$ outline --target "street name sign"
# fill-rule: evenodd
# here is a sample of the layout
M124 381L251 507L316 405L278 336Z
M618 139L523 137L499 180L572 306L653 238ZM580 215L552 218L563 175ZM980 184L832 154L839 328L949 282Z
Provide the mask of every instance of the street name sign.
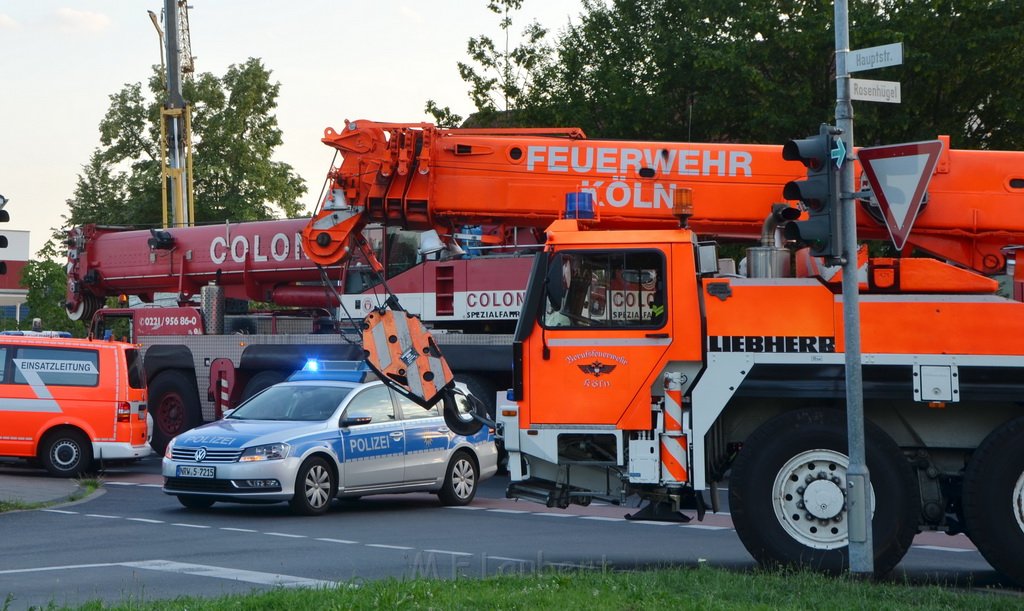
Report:
M846 65L848 73L899 65L903 63L903 43L894 43L857 50L853 50L848 53Z
M901 84L898 82L861 79L850 78L850 99L855 100L891 103L901 103Z

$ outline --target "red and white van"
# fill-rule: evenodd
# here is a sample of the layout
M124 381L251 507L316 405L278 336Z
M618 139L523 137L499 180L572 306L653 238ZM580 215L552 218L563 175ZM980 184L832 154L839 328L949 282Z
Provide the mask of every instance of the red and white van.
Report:
M3 368L0 383L0 456L38 459L53 476L75 477L90 469L95 462L143 458L149 454L145 379L140 352L135 345L128 343L82 339L0 335L0 364Z

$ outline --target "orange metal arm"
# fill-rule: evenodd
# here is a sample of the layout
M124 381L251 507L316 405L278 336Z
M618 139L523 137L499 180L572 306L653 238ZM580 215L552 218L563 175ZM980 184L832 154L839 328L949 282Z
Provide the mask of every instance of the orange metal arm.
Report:
M784 183L804 176L801 164L782 160L781 146L590 140L578 129L442 129L427 123L383 123L351 121L339 132L327 129L323 141L343 153L343 163L331 172L332 194L323 208L344 202L344 216L336 209L319 210L303 235L307 253L321 264L333 264L347 256L348 237L369 222L380 222L407 228L453 233L461 223L544 228L562 215L566 193L590 192L599 218L594 225L604 228L666 228L678 226L671 207L675 191L690 188L695 209L688 226L699 234L726 238L757 239L773 203L781 201ZM947 145L931 184L928 202L916 223L907 244L987 274L1000 271L1006 261L1000 249L1011 244L1024 244L1024 152L949 150ZM864 239L888 239L885 229L863 203L858 211L858 235Z

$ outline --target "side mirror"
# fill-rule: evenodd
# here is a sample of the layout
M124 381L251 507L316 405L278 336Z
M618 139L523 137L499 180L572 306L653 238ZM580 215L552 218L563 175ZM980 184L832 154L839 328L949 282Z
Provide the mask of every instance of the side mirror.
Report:
M485 423L486 415L486 408L480 399L470 394L465 396L461 392L447 391L443 399L442 412L446 426L457 435L464 436L471 436L479 432Z
M357 416L359 415L351 417L344 417L341 422L341 427L348 427L361 425L368 424L372 422L372 416Z

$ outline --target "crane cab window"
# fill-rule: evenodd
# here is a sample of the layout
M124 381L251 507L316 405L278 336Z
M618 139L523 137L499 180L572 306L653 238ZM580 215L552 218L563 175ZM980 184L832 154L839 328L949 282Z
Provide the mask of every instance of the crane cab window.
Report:
M667 315L665 301L665 261L660 251L582 251L557 253L550 260L545 285L544 314L543 321L544 327L577 328L658 328L664 325Z

